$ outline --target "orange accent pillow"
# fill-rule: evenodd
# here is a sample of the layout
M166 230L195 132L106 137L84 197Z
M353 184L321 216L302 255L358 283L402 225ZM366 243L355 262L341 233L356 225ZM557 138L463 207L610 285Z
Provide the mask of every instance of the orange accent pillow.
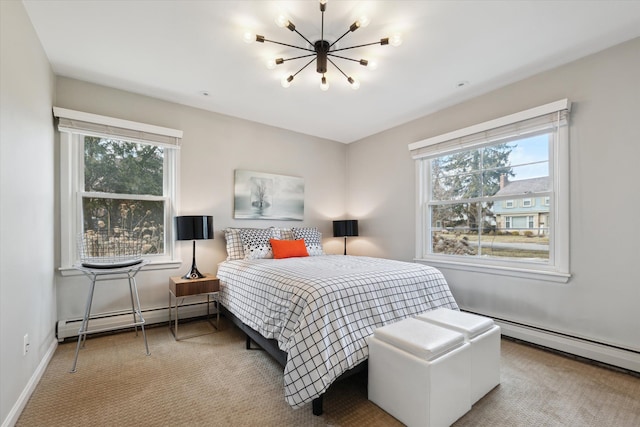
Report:
M304 239L294 240L286 240L270 239L271 244L273 253L275 259L280 259L294 257L305 257L309 256L308 252L306 248Z

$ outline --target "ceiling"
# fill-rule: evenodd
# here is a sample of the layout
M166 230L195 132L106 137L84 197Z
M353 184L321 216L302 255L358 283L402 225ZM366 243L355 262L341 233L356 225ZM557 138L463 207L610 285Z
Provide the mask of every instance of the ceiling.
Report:
M56 74L346 143L352 142L622 42L640 36L640 1L328 1L323 34L332 42L364 13L372 20L369 26L350 33L338 43L340 47L369 43L399 32L404 42L398 47L376 45L343 52L344 56L377 60L378 68L372 71L352 61L336 60L338 67L361 82L360 90L352 90L345 77L329 64L329 91L319 90L320 77L313 64L297 75L290 88L282 88L279 81L286 70L290 75L306 63L304 59L288 62L271 71L264 65L268 58L297 56L304 52L270 43L245 43L242 38L247 29L271 39L305 47L301 36L275 25L275 17L284 13L311 42L320 38L321 15L317 1L194 1L22 0Z

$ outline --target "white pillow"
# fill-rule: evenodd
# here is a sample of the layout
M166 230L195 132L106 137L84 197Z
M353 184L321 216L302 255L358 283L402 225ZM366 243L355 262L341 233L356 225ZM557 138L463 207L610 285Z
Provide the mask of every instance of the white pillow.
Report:
M244 259L245 255L244 248L240 234L240 229L236 228L226 228L224 231L224 235L226 240L227 260L235 260Z
M272 228L261 229L255 228L253 229L249 228L240 229L240 234L244 250L244 259L258 259L273 258L273 254L270 242L270 238L274 238L274 234Z
M293 228L291 229L294 239L304 239L307 250L310 256L325 255L322 246L322 236L318 229L314 227L305 227L303 228Z

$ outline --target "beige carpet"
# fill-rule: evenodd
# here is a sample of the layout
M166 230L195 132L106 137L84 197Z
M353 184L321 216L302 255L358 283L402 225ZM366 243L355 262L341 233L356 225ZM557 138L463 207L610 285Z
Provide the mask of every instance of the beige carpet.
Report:
M401 424L366 399L366 376L358 375L334 385L326 395L324 405L325 415L318 417L312 415L310 406L295 410L288 406L283 398L282 368L261 350L244 350L244 335L222 319L225 328L221 332L176 342L165 326L147 329L151 356L145 355L142 337L128 332L89 339L85 348L81 350L76 374L69 373L76 343L60 344L42 379L18 421L17 426L115 426L128 425L151 426L397 426ZM502 340L502 383L476 404L455 426L640 426L640 378L578 361L508 340ZM181 326L181 332L204 330L208 325L202 321Z

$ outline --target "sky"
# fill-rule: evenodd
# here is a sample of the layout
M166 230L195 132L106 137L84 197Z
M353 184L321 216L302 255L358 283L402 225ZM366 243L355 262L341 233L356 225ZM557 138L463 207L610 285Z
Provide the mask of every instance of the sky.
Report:
M515 176L510 178L511 181L547 176L549 173L548 161L549 157L549 134L544 134L519 140L511 145L517 145L512 151L509 157L512 165ZM528 163L544 161L544 163L532 164ZM527 165L525 166L517 166L519 165Z

